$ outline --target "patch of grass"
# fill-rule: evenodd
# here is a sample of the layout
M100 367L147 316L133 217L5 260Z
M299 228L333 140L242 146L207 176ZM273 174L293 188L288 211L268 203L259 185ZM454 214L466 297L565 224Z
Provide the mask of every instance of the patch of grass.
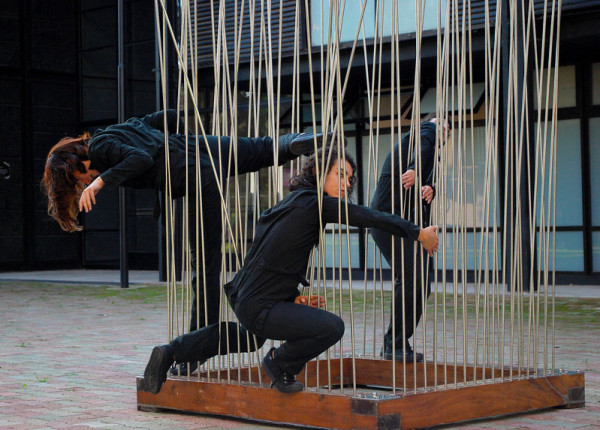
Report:
M47 383L48 381L48 377L39 377L37 374L36 376L36 381L39 383Z
M122 300L134 302L153 303L160 303L166 300L167 294L167 289L165 285L151 284L153 285L135 286L125 289L110 285L63 284L57 283L29 282L12 282L0 281L0 288L7 289L11 288L18 289L28 289L35 290L35 300L45 301L51 296L59 295L65 298L74 297L82 297L85 299L102 299L111 300L114 304L117 300L122 301ZM178 294L179 296L181 288L178 287Z
M512 304L510 298L507 294L503 304L497 300L492 304L491 298L488 299L487 308L488 312L503 313L506 319L510 318L512 308L515 313L521 310L523 321L528 320L531 309L534 313L533 316L540 319L540 324L547 316L549 325L553 307L556 324L571 325L581 325L600 326L600 299L588 298L575 298L555 297L554 302L550 296L546 304L543 297L538 301L536 297L532 303L529 296L524 296L520 304L515 300ZM372 291L367 291L366 296L363 290L355 289L352 295L352 303L355 312L360 312L367 308L367 312L372 312L374 301L376 305L376 312L382 308L381 301L382 299L384 312L390 312L391 291L384 291L382 296L381 291L377 291L374 299ZM456 314L460 320L464 315L469 320L476 317L477 305L479 309L479 318L483 318L484 301L482 296L477 303L476 295L470 294L463 298L462 294L456 297ZM455 314L455 300L453 294L437 294L437 315L452 319ZM427 301L427 312L431 317L436 309L435 297L432 293ZM350 294L346 289L342 295L344 313L350 312ZM329 308L331 308L334 298L334 292L329 288L326 293ZM335 294L335 302L339 305L339 289ZM444 313L443 303L446 307Z

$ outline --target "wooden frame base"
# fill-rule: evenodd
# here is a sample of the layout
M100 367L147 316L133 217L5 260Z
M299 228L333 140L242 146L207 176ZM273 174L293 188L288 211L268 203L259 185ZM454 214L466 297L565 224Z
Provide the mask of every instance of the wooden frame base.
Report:
M462 380L472 381L474 374L480 382L483 370L469 366L445 366L433 363L407 364L405 373L401 363L396 363L395 373L397 388L395 394L391 389L392 362L379 359L354 359L357 394L352 393L352 358L330 359L329 373L327 361L310 361L306 368L306 378L302 372L297 378L308 386L305 391L293 394L284 394L268 387L266 374L261 374L263 385L259 385L259 368L234 369L206 372L187 378L168 378L157 396L146 391L142 377L137 378L137 401L139 410L166 409L224 416L304 427L329 428L400 429L419 428L483 418L494 417L561 406L572 407L584 407L584 372L561 372L543 376L526 374L524 370L511 369L486 369L486 382L451 384L444 386L444 374L448 381ZM327 374L331 375L331 390L327 389ZM408 390L405 395L402 388L405 377ZM344 382L344 390L340 389L340 381Z

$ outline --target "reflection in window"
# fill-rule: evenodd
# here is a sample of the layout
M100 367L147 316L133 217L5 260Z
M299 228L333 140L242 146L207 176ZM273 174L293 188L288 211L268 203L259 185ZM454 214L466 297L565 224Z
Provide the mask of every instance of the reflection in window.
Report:
M471 99L476 106L484 94L485 88L485 83L481 82L482 83L474 83L472 87L472 93L470 86L468 84L461 88L462 94L459 94L459 88L455 86L448 88L447 99L447 106L442 106L442 110L449 111L459 111L459 98L462 102L461 109L466 111L472 110ZM420 105L422 115L423 114L437 111L436 110L436 101L442 99L437 97L437 93L436 88L429 88L422 97Z
M576 70L574 65L559 67L558 84L557 108L576 107ZM548 69L544 69L541 75L541 82L539 88L541 96L541 103L538 99L537 90L537 86L533 88L534 109L538 109L538 102L543 110L548 106L550 110L553 106L554 80L554 73L550 73L550 80L548 88ZM536 73L534 81L538 85L538 76ZM547 93L550 95L547 105Z

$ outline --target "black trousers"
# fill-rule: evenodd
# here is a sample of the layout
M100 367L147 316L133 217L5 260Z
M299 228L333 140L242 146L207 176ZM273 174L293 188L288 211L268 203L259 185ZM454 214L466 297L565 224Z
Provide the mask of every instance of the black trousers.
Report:
M298 374L309 360L313 359L339 341L343 335L345 328L343 320L336 315L324 310L291 302L282 301L275 303L256 318L251 304L247 306L243 303L238 303L235 308L237 317L243 325L260 337L286 341L274 351L274 361L282 371L294 375Z
M422 315L423 288L428 298L431 290L431 262L425 250L423 250L418 242L397 237L394 240L394 260L392 260L392 237L389 233L376 229L371 229L371 234L384 257L390 266L394 267L395 277L394 305L395 311L391 314L390 322L384 338L385 350L391 350L393 341L396 349L404 349L404 338L407 343L414 333L413 329L419 322ZM416 246L416 266L414 255ZM404 265L402 261L402 251L404 255ZM392 335L395 328L395 337ZM424 276L424 289L422 282Z
M230 153L234 149L230 137L207 136L207 141L217 172L216 177L205 153L200 175L201 181L202 227L204 246L202 246L202 236L198 236L198 247L196 243L197 220L196 201L196 177L189 177L189 233L191 252L193 297L190 324L190 331L219 322L220 285L222 234L223 228L221 218L222 201L219 193L218 184L224 187L226 178L240 174L257 171L265 167L282 164L297 157L287 152L287 147L296 134L289 134L279 138L286 144L280 146L278 160L274 160L273 141L270 137L247 138L243 137L237 138L237 171ZM200 147L205 152L206 145L201 138ZM195 169L190 170L195 173Z
M170 342L174 349L174 354L177 362L193 362L198 361L203 362L208 359L217 355L225 355L229 353L244 352L252 352L257 350L265 343L265 339L256 337L239 324L232 322L221 322L208 325L192 332L183 335L176 338Z
M261 347L267 338L286 341L274 352L275 361L281 371L294 375L298 374L307 362L320 354L339 341L344 334L344 324L342 319L331 313L323 310L289 302L277 302L266 308L257 318L248 316L257 314L240 302L235 306L237 316L241 323L255 329L256 338L242 326L234 323L216 323L178 337L171 342L177 362L194 361L203 361L218 354L223 355L229 352L251 352ZM238 351L238 339L240 347Z

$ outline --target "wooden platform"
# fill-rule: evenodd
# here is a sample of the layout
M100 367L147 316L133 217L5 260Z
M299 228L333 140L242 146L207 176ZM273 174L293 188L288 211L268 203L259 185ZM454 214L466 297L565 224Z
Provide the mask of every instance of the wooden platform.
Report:
M309 361L305 373L298 375L298 380L304 382L308 388L302 392L294 394L283 394L269 387L267 375L262 374L263 386L259 385L259 368L234 369L199 373L189 378L169 378L156 396L145 390L143 378L137 378L137 401L139 410L167 409L233 417L275 423L308 427L350 429L410 429L506 415L561 406L570 407L581 407L585 405L584 388L584 372L559 372L548 376L528 375L522 370L512 369L513 380L509 381L510 369L486 370L486 382L454 384L455 373L458 381L472 381L475 372L479 381L484 370L466 366L447 366L431 363L407 364L405 372L401 363L396 363L396 393L391 388L392 362L379 359L355 359L357 393L352 392L352 358L330 360L330 370L328 374L326 361ZM444 371L451 384L444 386ZM405 373L407 392L403 391ZM326 380L329 373L331 381Z

